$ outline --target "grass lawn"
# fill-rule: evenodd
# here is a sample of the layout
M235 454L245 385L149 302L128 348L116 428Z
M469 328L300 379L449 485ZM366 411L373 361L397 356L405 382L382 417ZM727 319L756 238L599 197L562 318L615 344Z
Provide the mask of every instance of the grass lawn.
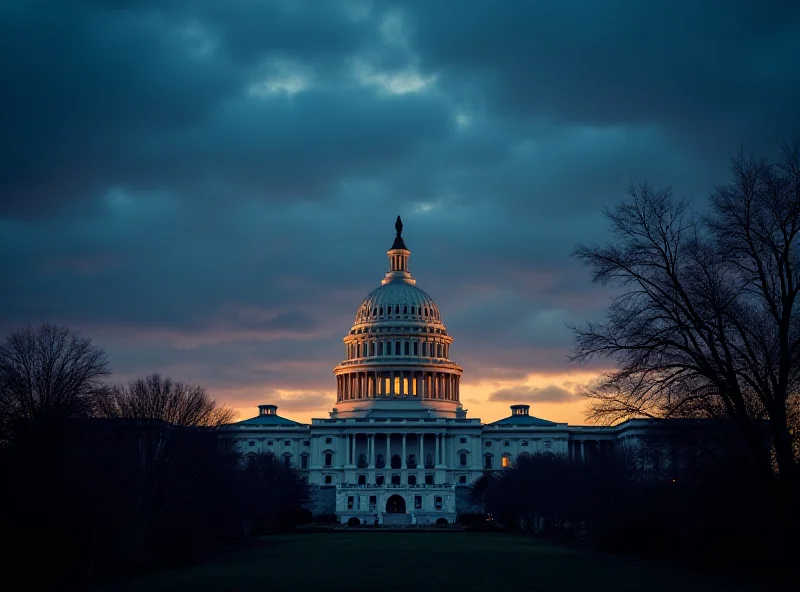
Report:
M671 566L572 549L514 535L487 533L359 533L303 534L266 537L262 546L228 554L209 564L168 571L114 584L107 589L147 592L189 590L196 592L207 591L334 590L382 592L419 590L500 592L513 591L553 591L594 590L672 592L755 590L742 584L678 569Z

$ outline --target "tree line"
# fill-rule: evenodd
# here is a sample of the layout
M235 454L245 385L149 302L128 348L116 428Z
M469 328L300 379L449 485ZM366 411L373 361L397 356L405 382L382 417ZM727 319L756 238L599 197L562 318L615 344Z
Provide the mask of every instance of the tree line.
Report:
M108 359L103 349L69 328L49 324L13 331L0 346L0 469L4 484L0 491L2 530L9 544L8 566L30 566L32 557L47 564L47 569L24 573L27 581L56 573L61 584L82 583L195 560L225 544L244 542L252 536L291 528L308 499L308 488L297 473L270 455L261 455L244 464L232 441L220 437L216 427L233 421L234 411L214 401L202 387L173 380L157 373L122 384L109 384Z

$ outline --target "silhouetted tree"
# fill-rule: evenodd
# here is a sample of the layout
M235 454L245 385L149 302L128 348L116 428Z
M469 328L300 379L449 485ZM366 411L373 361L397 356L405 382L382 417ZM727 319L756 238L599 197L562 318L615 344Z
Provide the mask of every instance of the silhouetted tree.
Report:
M159 420L171 425L199 427L215 427L229 423L235 418L233 409L220 405L210 397L203 387L172 380L157 373L130 381L127 386L117 385L108 388L106 396L102 399L99 411L100 415L107 418L118 418L146 420Z
M779 476L789 491L797 491L797 472L787 414L789 397L798 391L800 375L800 313L796 304L800 283L800 159L797 150L786 150L777 164L742 156L733 159L733 182L718 188L711 198L709 216L694 215L685 201L673 201L670 191L643 185L630 187L630 200L605 213L612 224L614 240L606 245L579 246L575 255L591 268L595 282L623 287L608 309L608 321L577 328L576 359L582 362L599 355L613 359L618 366L587 394L594 398L593 418L610 422L630 417L725 417L733 420L745 436L766 477L772 470L759 419L767 418Z
M287 466L272 453L263 453L249 457L241 476L241 482L237 496L237 503L239 507L241 524L245 535L262 534L289 529L293 526L302 508L310 498L310 491L308 485L302 481L298 472Z
M36 329L29 327L12 332L0 347L0 443L7 442L21 421L30 420L56 421L68 418L90 416L96 409L102 379L109 374L106 355L102 348L92 344L91 340L67 328L49 324L44 324Z

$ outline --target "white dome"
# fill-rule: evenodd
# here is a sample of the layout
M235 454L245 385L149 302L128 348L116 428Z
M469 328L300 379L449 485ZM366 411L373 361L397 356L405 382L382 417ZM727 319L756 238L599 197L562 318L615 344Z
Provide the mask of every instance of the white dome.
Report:
M423 290L411 284L402 282L390 282L382 285L370 292L360 305L355 318L355 324L371 323L379 321L418 321L423 323L440 322L439 310L431 297Z

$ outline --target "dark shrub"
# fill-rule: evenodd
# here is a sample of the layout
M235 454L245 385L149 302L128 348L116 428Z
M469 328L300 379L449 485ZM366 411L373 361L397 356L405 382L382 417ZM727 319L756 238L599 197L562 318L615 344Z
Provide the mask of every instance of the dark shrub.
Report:
M314 522L322 524L334 524L338 522L337 516L334 514L321 514L315 517Z
M443 526L448 524L448 520L442 517L436 520L436 525L439 526Z
M359 526L361 523L358 517L352 517L350 518L349 518L347 523L348 527L350 527Z
M456 523L466 526L473 526L482 523L485 519L483 515L479 513L469 512L465 512L458 515Z

